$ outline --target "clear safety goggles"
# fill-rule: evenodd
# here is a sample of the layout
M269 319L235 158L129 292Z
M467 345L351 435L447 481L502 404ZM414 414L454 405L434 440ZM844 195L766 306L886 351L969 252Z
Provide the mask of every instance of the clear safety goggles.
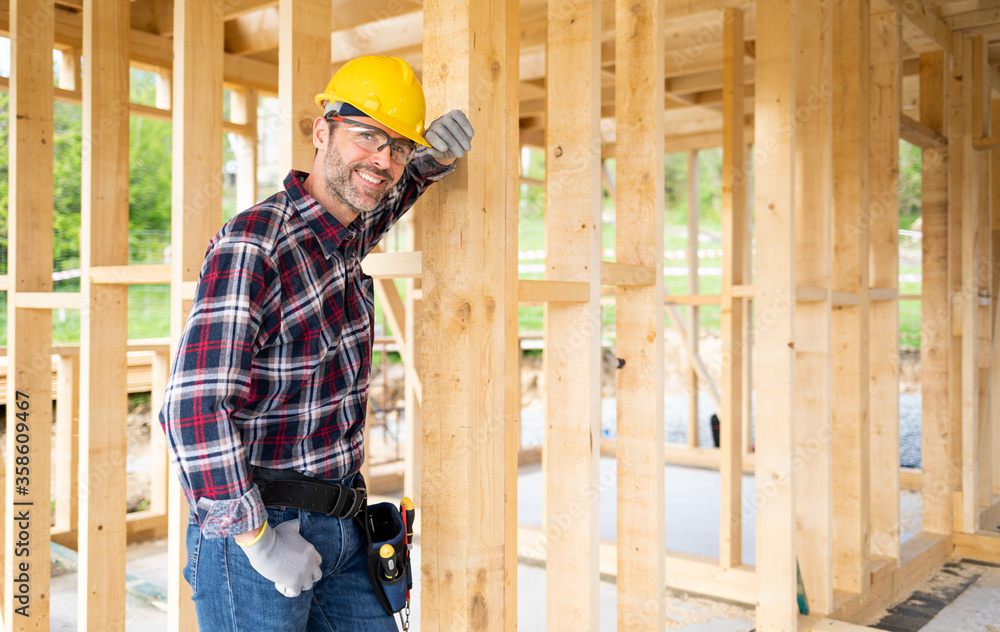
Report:
M393 139L384 131L376 127L338 116L327 116L326 120L344 123L344 129L347 139L366 151L376 153L382 151L386 146L390 146L390 155L393 162L404 166L411 161L414 155L416 148L414 143L407 139Z

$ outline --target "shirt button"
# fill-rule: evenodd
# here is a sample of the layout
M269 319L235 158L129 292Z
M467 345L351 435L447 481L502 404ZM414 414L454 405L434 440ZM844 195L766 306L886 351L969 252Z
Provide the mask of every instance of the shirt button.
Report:
M346 240L353 240L356 236L356 232L352 230L353 231L348 231L346 235Z

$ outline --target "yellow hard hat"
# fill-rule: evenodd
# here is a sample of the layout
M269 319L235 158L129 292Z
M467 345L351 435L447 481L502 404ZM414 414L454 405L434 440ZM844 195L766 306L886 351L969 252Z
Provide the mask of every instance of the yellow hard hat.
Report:
M396 57L376 56L362 56L349 61L332 77L325 90L315 97L317 105L325 109L327 103L341 102L349 104L398 133L424 146L431 146L423 137L424 130L425 102L424 93L411 68L407 62Z

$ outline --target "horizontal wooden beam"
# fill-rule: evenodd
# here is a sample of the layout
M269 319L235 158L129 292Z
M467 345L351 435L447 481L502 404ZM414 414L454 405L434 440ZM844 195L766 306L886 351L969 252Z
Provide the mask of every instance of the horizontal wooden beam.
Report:
M90 268L90 278L92 283L99 284L123 284L127 285L138 284L171 284L171 265L126 265L124 266L102 266Z
M721 295L710 294L682 295L672 295L664 295L664 303L670 305L691 305L696 306L717 305L721 305Z
M860 300L858 294L853 292L831 292L831 302L833 306L854 306L859 305Z
M519 280L518 287L518 301L524 303L567 302L587 302L590 298L590 285L585 282L575 282L540 280Z
M996 564L1000 564L1000 534L989 532L978 532L974 534L969 534L957 532L953 534L955 553L965 558Z
M362 268L365 273L374 278L419 278L422 270L422 257L420 251L410 251L408 252L394 252L370 253L362 262Z
M732 293L733 297L742 298L753 298L755 295L755 287L752 285L732 285Z
M12 295L15 307L25 309L80 309L81 305L81 293L53 292L17 292Z
M941 134L935 130L917 120L910 117L905 114L900 114L900 138L914 145L923 149L936 149L942 151L947 151L948 144L946 138Z
M827 288L796 286L796 295L795 297L797 302L822 302L830 299L830 290Z
M869 292L869 297L871 301L890 301L899 299L899 293L897 289L893 288L871 288Z
M651 267L644 266L602 261L600 265L600 275L602 285L625 286L640 286L651 285L655 283L655 270Z
M973 139L973 147L978 150L990 150L1000 148L1000 134L989 137Z
M753 604L756 598L757 581L754 567L743 565L721 572L718 559L684 553L668 551L666 555L666 587L673 590L725 599L743 604ZM537 565L545 565L547 549L546 540L540 528L533 525L518 524L518 556L521 561ZM617 542L601 538L599 545L599 569L601 577L617 577Z
M952 54L952 37L951 30L945 22L938 17L932 9L925 5L922 0L879 0L873 3L873 9L882 9L878 5L888 5L895 9L904 19L904 36L908 45L918 53L932 52L934 50L943 50L948 53ZM928 46L917 46L912 38L906 36L911 28L925 35L928 41Z

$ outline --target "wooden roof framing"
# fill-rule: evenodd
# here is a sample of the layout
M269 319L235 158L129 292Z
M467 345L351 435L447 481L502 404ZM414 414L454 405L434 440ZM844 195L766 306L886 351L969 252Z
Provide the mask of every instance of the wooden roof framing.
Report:
M668 150L719 145L721 141L722 115L723 8L744 8L745 113L752 141L756 37L755 3L748 0L712 0L708 2L673 2L666 8L664 30L664 125ZM917 60L920 53L951 49L951 29L986 36L990 64L1000 63L1000 1L974 2L967 0L916 3L899 0L876 0L875 7L897 9L903 17L903 108L918 108ZM422 73L423 12L421 0L373 0L363 3L332 0L333 17L331 27L331 74L342 62L361 54L388 54L403 57ZM253 87L267 94L277 94L279 29L278 0L230 0L224 4L225 79L228 83ZM522 143L542 146L544 137L546 85L546 1L522 0L520 8L520 121ZM131 14L131 52L134 65L168 70L172 63L173 0L133 0ZM607 156L614 154L615 78L614 2L602 0L601 41L601 100L602 134ZM56 46L70 48L82 46L82 0L55 0ZM0 34L8 31L9 0L0 0ZM995 96L1000 97L1000 73L992 66Z

